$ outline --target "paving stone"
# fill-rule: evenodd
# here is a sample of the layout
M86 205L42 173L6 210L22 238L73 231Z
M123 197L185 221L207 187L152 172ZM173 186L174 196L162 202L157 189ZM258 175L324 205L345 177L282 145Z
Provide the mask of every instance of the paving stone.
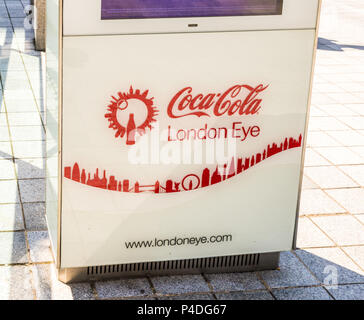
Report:
M333 138L331 136L324 132L310 132L308 133L307 142L307 146L312 147L327 147L340 146L340 143ZM337 131L340 132L348 132L346 131Z
M341 104L332 104L330 105L320 105L320 109L325 111L328 115L333 116L353 116L357 115L357 113L348 108Z
M11 17L11 21L14 28L19 27L24 28L24 23L27 23L24 20L24 18ZM28 25L30 24L25 24Z
M309 178L305 175L303 175L302 185L302 189L316 189L320 187L316 184Z
M45 203L24 203L23 206L24 213L26 226L27 230L46 230L47 228L47 224L45 214Z
M340 117L340 121L351 128L357 130L364 129L364 121L362 117L355 116L357 117ZM358 102L362 102L364 100L362 100Z
M305 167L315 166L326 165L330 165L330 163L315 151L313 149L309 148L307 148L305 154L305 158L304 163Z
M25 160L19 159L15 160L15 163L18 179L28 179L41 178L45 178L45 158L40 158L38 159L23 159Z
M29 90L13 89L15 90L9 89L4 89L3 92L5 99L6 102L8 98L9 99L22 99L31 101L34 99L34 95L32 91L33 90L27 89ZM24 66L22 62L18 63L13 63L13 67L12 67L8 65L6 67L7 70L12 69L21 71L24 70ZM16 126L16 123L12 122L13 126L15 124ZM19 64L19 70L17 67ZM0 67L1 69L1 64Z
M310 219L305 217L301 217L298 224L297 243L297 247L300 248L325 247L336 246Z
M0 232L0 241L1 245L0 256L0 265L13 264L27 263L28 262L26 245L24 232Z
M364 186L364 165L356 165L354 166L340 166L339 168L349 176L355 181L361 185L359 186Z
M4 128L8 128L7 116L4 109L2 109L3 111L4 112L0 113L0 127ZM0 101L1 103L1 99Z
M353 152L348 148L344 147L327 147L325 148L315 148L316 151L321 155L331 162L336 165L345 165L362 164L364 160L363 158Z
M19 112L17 113L8 113L9 126L13 127L18 126L41 126L42 124L40 114L37 112L25 112L23 113Z
M26 16L23 9L19 10L9 10L9 16L12 17L20 17L25 18Z
M349 93L327 93L328 97L329 97L335 101L336 103L345 104L357 103L361 103L362 101L360 98L353 94Z
M11 135L12 141L36 141L45 140L45 134L44 130L42 126L19 126L17 127L11 127Z
M260 272L260 274L264 281L272 288L288 287L299 286L308 286L315 285L319 284L317 280L313 277L309 271L297 258L293 253L289 252L283 252L280 259L279 270L266 271Z
M14 231L23 230L24 228L23 218L20 204L7 204L1 205L0 203L0 232L3 231Z
M359 214L364 213L364 189L360 188L356 188L354 189L341 189L327 190L327 193L338 202L351 213L354 214Z
M322 190L316 189L310 190L302 190L301 196L300 207L300 215L319 214L325 214L340 213L347 212L344 208L340 206L326 194Z
M313 84L315 85L320 83L324 83L328 82L319 75L320 74L315 73L313 76ZM320 58L320 51L317 51L317 57ZM327 61L325 58L325 60L321 60L321 64L324 61L326 62ZM319 40L320 42L320 37Z
M363 117L364 115L364 104L346 104L345 106L352 110L358 114L362 115ZM362 89L364 86L362 85L361 86ZM363 93L364 89L361 90ZM350 86L350 83L349 84Z
M1 189L0 196L0 204L2 204L19 203L20 201L17 183L16 180L11 180L7 181L0 181L0 191Z
M320 287L309 287L307 288L296 288L280 289L276 289L272 291L274 296L279 300L333 300L332 298L324 288Z
M217 274L207 274L205 275L207 279L212 286L214 291L234 291L253 290L264 289L264 286L257 277L256 273L252 272L248 272L246 273L239 273Z
M0 160L3 159L11 159L13 157L12 153L11 146L10 142L0 142Z
M357 146L353 147L349 147L350 150L355 153L361 156L362 158L363 159L364 159L364 150L364 146ZM362 162L361 164L364 164L364 160Z
M194 294L192 295L184 295L170 296L166 296L158 297L158 300L214 300L214 297L210 294Z
M203 292L210 292L209 288L206 282L201 275L183 275L181 276L175 276L153 277L151 279L153 284L156 290L157 294L177 294L198 292L202 293Z
M0 74L2 78L2 79L11 80L15 79L16 80L28 80L28 76L25 70L20 70L22 71L16 70L17 71L11 70L0 70ZM14 99L20 99L25 100L22 98L18 98L20 97Z
M359 133L353 130L348 130L350 131L331 131L327 133L343 145L346 146L363 146L364 144L364 136L363 136Z
M332 166L328 167L324 167L309 167L304 169L305 174L313 181L322 188L335 188L352 187L356 187L360 186L349 177L337 168Z
M14 170L14 165L12 161L10 160L0 160L0 180L9 180L14 179L16 178Z
M123 300L140 301L156 301L157 299L158 298L150 297L146 297L142 296L144 297L127 297L115 299L116 300ZM107 299L98 299L101 300L109 300Z
M332 288L328 287L329 292L333 295L336 300L364 300L364 284L354 284L352 285L344 285L339 286L336 288Z
M342 248L351 258L352 259L364 270L364 246L353 246L351 247L344 247Z
M343 123L336 119L332 117L313 117L309 119L309 130L310 132L317 131L329 131L346 130L350 130L350 127L349 127Z
M0 127L0 142L5 142L10 141L9 132L8 127ZM0 112L2 112L1 103L0 104Z
M4 79L3 84L4 82L4 91L11 90L31 90L30 84L27 78L22 80L18 79ZM7 111L10 112L10 110L7 104ZM34 112L37 111L35 108Z
M316 248L314 249L298 250L297 254L322 284L331 285L342 284L359 283L364 282L364 274L354 262L339 248Z
M6 106L8 114L12 113L23 112L36 112L38 111L36 102L33 98L32 100L20 98L12 98L6 97L5 102L6 100ZM11 78L9 81L19 82L24 81L28 84L28 79L26 78L25 79L18 77L20 78ZM24 77L27 77L25 74Z
M11 25L10 19L6 17L0 17L0 26L1 28L6 27L10 27Z
M19 180L20 193L21 195L22 202L44 202L45 200L45 180L43 179L31 179L29 180Z
M33 292L31 281L31 276L29 267L25 266L8 266L4 267L0 267L0 300L32 300L35 298Z
M51 245L49 237L47 231L32 231L27 233L28 240L30 253L30 258L33 263L51 262L53 261L53 257L51 251Z
M152 289L150 287L148 280L145 278L140 278L138 279L127 279L110 281L100 282L96 282L95 285L97 292L99 298L110 298L133 297L138 297L149 296L153 295Z
M43 158L45 155L45 142L41 143L38 141L14 141L13 144L14 152L14 156L17 158Z
M9 59L11 60L0 61L0 69L3 70L24 70L24 64L15 60ZM16 39L14 38L11 43L12 45L15 44L16 44ZM7 95L5 94L4 94L5 96ZM12 96L12 94L9 95ZM13 47L15 47L14 45Z
M253 292L238 292L226 293L216 294L217 299L220 300L274 300L274 299L271 294L267 291L257 291Z
M360 215L355 215L356 218L363 224L364 224L364 214L358 214Z
M341 87L337 85L325 82L324 83L316 84L313 89L314 89L315 92L330 93L341 92L345 92L345 90ZM336 61L332 60L332 64L335 64L335 62ZM329 107L331 105L328 105L325 107ZM336 106L340 106L338 105L333 105ZM324 105L323 105L324 107L326 106Z
M90 300L94 299L91 287L89 283L80 283L67 285L57 280L55 268L53 264L36 264L32 266L33 279L35 284L36 295L38 300Z
M311 219L332 239L340 246L347 245L364 245L364 226L359 222L352 216L348 215L337 215L339 216L321 217L312 217Z
M325 104L336 103L335 100L334 100L326 94L322 93L314 93L312 94L312 98L311 100L312 104L317 104L317 105L321 104ZM311 117L310 121L312 119Z
M310 117L317 117L328 116L328 114L322 110L317 107L312 105L310 109Z

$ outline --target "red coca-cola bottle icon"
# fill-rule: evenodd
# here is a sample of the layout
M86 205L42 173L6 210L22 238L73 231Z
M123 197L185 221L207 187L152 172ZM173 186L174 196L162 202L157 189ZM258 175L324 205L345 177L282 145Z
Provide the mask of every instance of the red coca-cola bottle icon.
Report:
M136 141L135 139L136 131L136 127L134 118L134 114L132 113L130 113L128 122L127 127L127 139L126 144L129 145L134 145Z

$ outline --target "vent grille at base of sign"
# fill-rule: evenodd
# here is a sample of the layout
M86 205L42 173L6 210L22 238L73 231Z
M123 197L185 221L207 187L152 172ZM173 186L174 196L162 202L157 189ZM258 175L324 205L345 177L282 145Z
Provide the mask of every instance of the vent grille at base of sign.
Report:
M168 261L137 263L102 266L87 267L87 275L99 275L117 273L145 273L159 271L173 271L194 270L203 272L206 270L229 268L254 267L259 265L260 258L260 254L250 254L246 255L241 255L220 257L206 258L192 259Z

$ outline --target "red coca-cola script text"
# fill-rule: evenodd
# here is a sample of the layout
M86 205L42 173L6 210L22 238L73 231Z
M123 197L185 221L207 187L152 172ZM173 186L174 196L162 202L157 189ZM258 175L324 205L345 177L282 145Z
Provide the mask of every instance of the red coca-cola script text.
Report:
M195 116L199 117L206 116L210 117L212 115L219 117L225 115L231 116L234 115L256 115L261 108L262 100L259 95L269 87L261 84L255 87L252 87L248 85L236 85L231 87L223 93L210 93L206 95L200 93L194 96L192 87L186 87L179 91L172 99L168 106L167 113L170 118L180 118L188 116Z

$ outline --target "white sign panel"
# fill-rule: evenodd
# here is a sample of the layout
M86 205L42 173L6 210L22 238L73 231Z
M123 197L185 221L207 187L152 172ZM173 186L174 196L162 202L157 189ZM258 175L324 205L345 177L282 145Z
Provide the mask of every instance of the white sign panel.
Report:
M293 240L312 59L315 31L311 30L281 31L108 36L92 37L68 37L64 39L63 164L62 223L61 268L216 256L249 253L273 252L291 249Z

